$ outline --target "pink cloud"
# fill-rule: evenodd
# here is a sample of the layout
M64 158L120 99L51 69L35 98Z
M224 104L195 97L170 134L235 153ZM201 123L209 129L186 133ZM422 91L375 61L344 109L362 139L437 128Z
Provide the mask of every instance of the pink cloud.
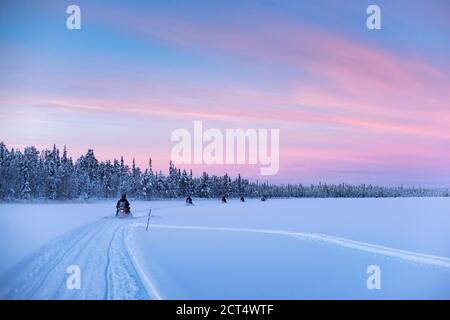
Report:
M103 78L88 78L88 85L99 90L99 96L86 95L78 96L40 94L35 92L18 92L0 101L2 105L27 105L51 107L56 109L100 113L114 112L152 118L160 117L231 122L239 120L251 126L259 125L269 127L282 126L286 137L282 165L286 171L303 165L323 167L335 163L337 169L348 169L348 163L366 166L408 164L417 168L444 168L450 157L450 103L450 69L448 64L436 66L414 55L403 55L337 34L331 33L272 15L249 18L244 25L225 25L218 22L207 28L196 22L168 16L150 14L143 18L116 11L101 14L100 22L117 29L120 20L120 32L124 32L140 41L157 40L203 55L210 55L234 61L239 68L240 62L263 66L275 71L278 67L289 68L299 77L274 75L273 82L280 82L276 89L269 90L252 83L222 86L218 83L185 84L176 81L160 83L133 80L130 75L120 80L120 84ZM309 138L314 147L306 146L303 139ZM314 130L324 132L322 136L313 135ZM110 95L111 87L118 98Z
M411 55L404 56L335 34L329 33L312 26L303 25L275 15L260 15L246 19L245 26L218 23L206 28L200 23L160 14L142 19L120 12L113 12L106 18L115 21L120 18L137 37L160 40L207 54L212 50L230 56L249 58L255 62L285 65L309 74L307 79L290 80L287 85L285 98L274 102L273 110L265 110L258 116L290 121L291 119L329 123L334 122L351 126L366 127L371 130L390 131L405 134L442 137L447 139L449 135L442 130L449 125L450 91L449 65L437 67L428 64L419 58ZM307 114L303 111L289 110L279 114L278 105L294 104L323 107L330 115L319 115L314 112ZM242 116L252 118L252 114L258 112L256 107L249 107L239 110ZM259 92L254 97L255 101L262 102L272 98ZM219 108L219 112L230 113L224 108Z

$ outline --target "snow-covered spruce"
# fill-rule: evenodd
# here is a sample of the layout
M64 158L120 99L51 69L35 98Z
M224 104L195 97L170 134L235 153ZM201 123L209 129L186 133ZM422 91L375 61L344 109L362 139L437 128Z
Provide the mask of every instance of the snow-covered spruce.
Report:
M180 170L170 161L168 174L153 171L151 158L148 167L143 171L133 163L131 167L125 164L123 158L105 161L97 161L93 150L89 150L86 154L75 160L69 157L65 146L62 152L55 146L50 150L39 151L34 147L28 147L23 150L8 149L4 143L0 142L0 200L25 199L53 199L64 200L68 199L109 198L116 197L122 193L127 193L129 197L147 200L194 197L203 198L225 198L256 197L260 198L287 197L299 197L318 198L339 197L358 198L375 197L448 196L449 190L436 190L417 188L391 187L391 188L368 185L356 185L340 184L336 185L322 184L306 186L299 184L275 185L267 183L252 182L239 176L232 180L226 173L222 178L205 172L198 178L193 177L192 171Z

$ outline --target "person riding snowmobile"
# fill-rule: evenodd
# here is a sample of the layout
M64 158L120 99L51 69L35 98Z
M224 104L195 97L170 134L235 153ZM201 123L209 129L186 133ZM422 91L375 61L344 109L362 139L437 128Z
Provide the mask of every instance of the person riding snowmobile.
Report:
M119 212L119 208L125 208L126 213L129 214L130 212L130 204L126 197L126 194L122 194L121 198L119 200L116 205L116 216L117 216Z

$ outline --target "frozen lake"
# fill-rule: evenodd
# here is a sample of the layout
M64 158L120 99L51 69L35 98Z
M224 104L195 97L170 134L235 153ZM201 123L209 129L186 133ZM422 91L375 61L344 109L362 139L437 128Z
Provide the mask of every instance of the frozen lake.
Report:
M450 198L387 198L381 199L271 199L266 202L251 199L244 203L234 200L224 205L215 200L195 200L195 206L186 206L183 201L131 202L135 219L119 220L111 218L114 213L114 200L84 203L0 204L0 294L2 298L42 299L146 299L150 298L175 299L312 299L316 298L333 299L450 298ZM70 290L65 287L66 266L80 265L82 286L80 290ZM366 284L369 274L365 271L372 265L379 266L381 289L369 290ZM147 213L152 208L149 232L145 231Z

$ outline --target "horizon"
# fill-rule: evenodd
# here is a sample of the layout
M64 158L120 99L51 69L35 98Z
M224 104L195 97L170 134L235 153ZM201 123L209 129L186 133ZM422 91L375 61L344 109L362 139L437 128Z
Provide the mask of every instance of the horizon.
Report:
M431 8L426 1L376 1L382 9L382 30L366 29L366 8L370 1L278 1L276 6L269 0L240 2L236 1L217 2L194 0L188 4L175 1L127 2L114 1L101 5L87 1L77 1L82 13L81 30L67 30L66 25L68 2L32 1L25 3L6 1L0 16L0 123L2 139L8 147L33 145L40 150L54 145L67 145L72 155L78 157L90 149L95 150L97 159L104 160L123 154L128 164L134 156L139 167L145 168L150 155L155 168L166 170L174 143L170 139L171 133L178 128L192 128L194 121L202 120L206 128L244 128L280 129L280 167L277 176L261 176L255 165L176 165L198 172L235 175L239 172L248 179L287 184L302 181L307 184L318 182L447 188L450 180L450 78L449 1L435 1Z

